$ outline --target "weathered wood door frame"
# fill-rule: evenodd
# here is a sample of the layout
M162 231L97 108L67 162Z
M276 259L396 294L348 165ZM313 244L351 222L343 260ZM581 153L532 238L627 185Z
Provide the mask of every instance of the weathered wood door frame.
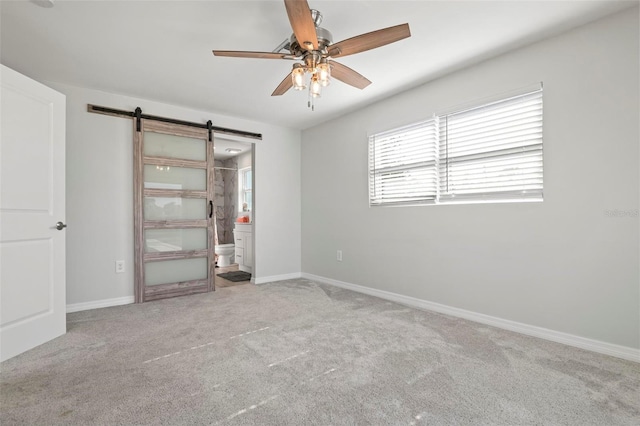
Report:
M151 120L140 120L140 127L137 131L137 122L134 118L134 212L135 302L139 303L158 299L212 291L215 289L215 274L213 220L214 175L213 138L209 139L209 131L203 129ZM206 140L206 161L182 160L183 159L144 156L144 130L159 133ZM198 258L208 258L208 277L204 279L149 286L145 286L145 264L149 262ZM206 199L208 210L204 220L145 220L144 209L144 196L189 198ZM164 189L144 188L144 165L197 168L206 170L207 185L205 191L174 189ZM145 229L183 229L186 228L207 228L207 248L200 250L174 251L167 252L145 253Z

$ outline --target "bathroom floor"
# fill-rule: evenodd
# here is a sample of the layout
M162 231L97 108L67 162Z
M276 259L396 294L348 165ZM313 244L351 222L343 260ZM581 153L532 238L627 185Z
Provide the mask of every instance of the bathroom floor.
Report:
M221 273L225 273L234 271L238 271L239 269L237 264L233 264L227 267L219 267L215 269L216 276L215 281L215 287L228 287L247 284L251 284L249 280L245 281L235 282L230 281L216 275Z

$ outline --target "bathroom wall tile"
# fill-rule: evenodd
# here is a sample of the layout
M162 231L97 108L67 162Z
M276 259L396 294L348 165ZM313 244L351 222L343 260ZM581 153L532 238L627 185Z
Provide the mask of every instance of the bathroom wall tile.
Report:
M222 229L224 229L224 237L220 237L220 229L218 230L219 238L224 238L224 243L234 243L233 234L234 223L237 215L237 199L238 195L237 180L237 158L229 158L222 163L226 170L222 170L222 176L224 183L224 217Z

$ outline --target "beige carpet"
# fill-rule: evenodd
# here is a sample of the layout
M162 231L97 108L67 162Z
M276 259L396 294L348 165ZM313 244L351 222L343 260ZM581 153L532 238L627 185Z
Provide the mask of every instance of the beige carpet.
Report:
M640 424L640 365L442 315L417 310L383 300L300 279L258 286L249 285L221 288L214 293L68 314L68 334L0 365L0 423L4 426L66 424L91 425L193 424L266 425L636 425Z

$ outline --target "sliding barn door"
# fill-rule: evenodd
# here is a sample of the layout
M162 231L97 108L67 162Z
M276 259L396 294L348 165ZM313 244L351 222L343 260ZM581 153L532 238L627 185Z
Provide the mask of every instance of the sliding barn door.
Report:
M213 189L214 185L213 158L213 140L209 141L208 130L141 119L139 132L134 118L134 145L135 277L136 303L164 298L211 291L214 287L215 264L214 260L213 211Z

